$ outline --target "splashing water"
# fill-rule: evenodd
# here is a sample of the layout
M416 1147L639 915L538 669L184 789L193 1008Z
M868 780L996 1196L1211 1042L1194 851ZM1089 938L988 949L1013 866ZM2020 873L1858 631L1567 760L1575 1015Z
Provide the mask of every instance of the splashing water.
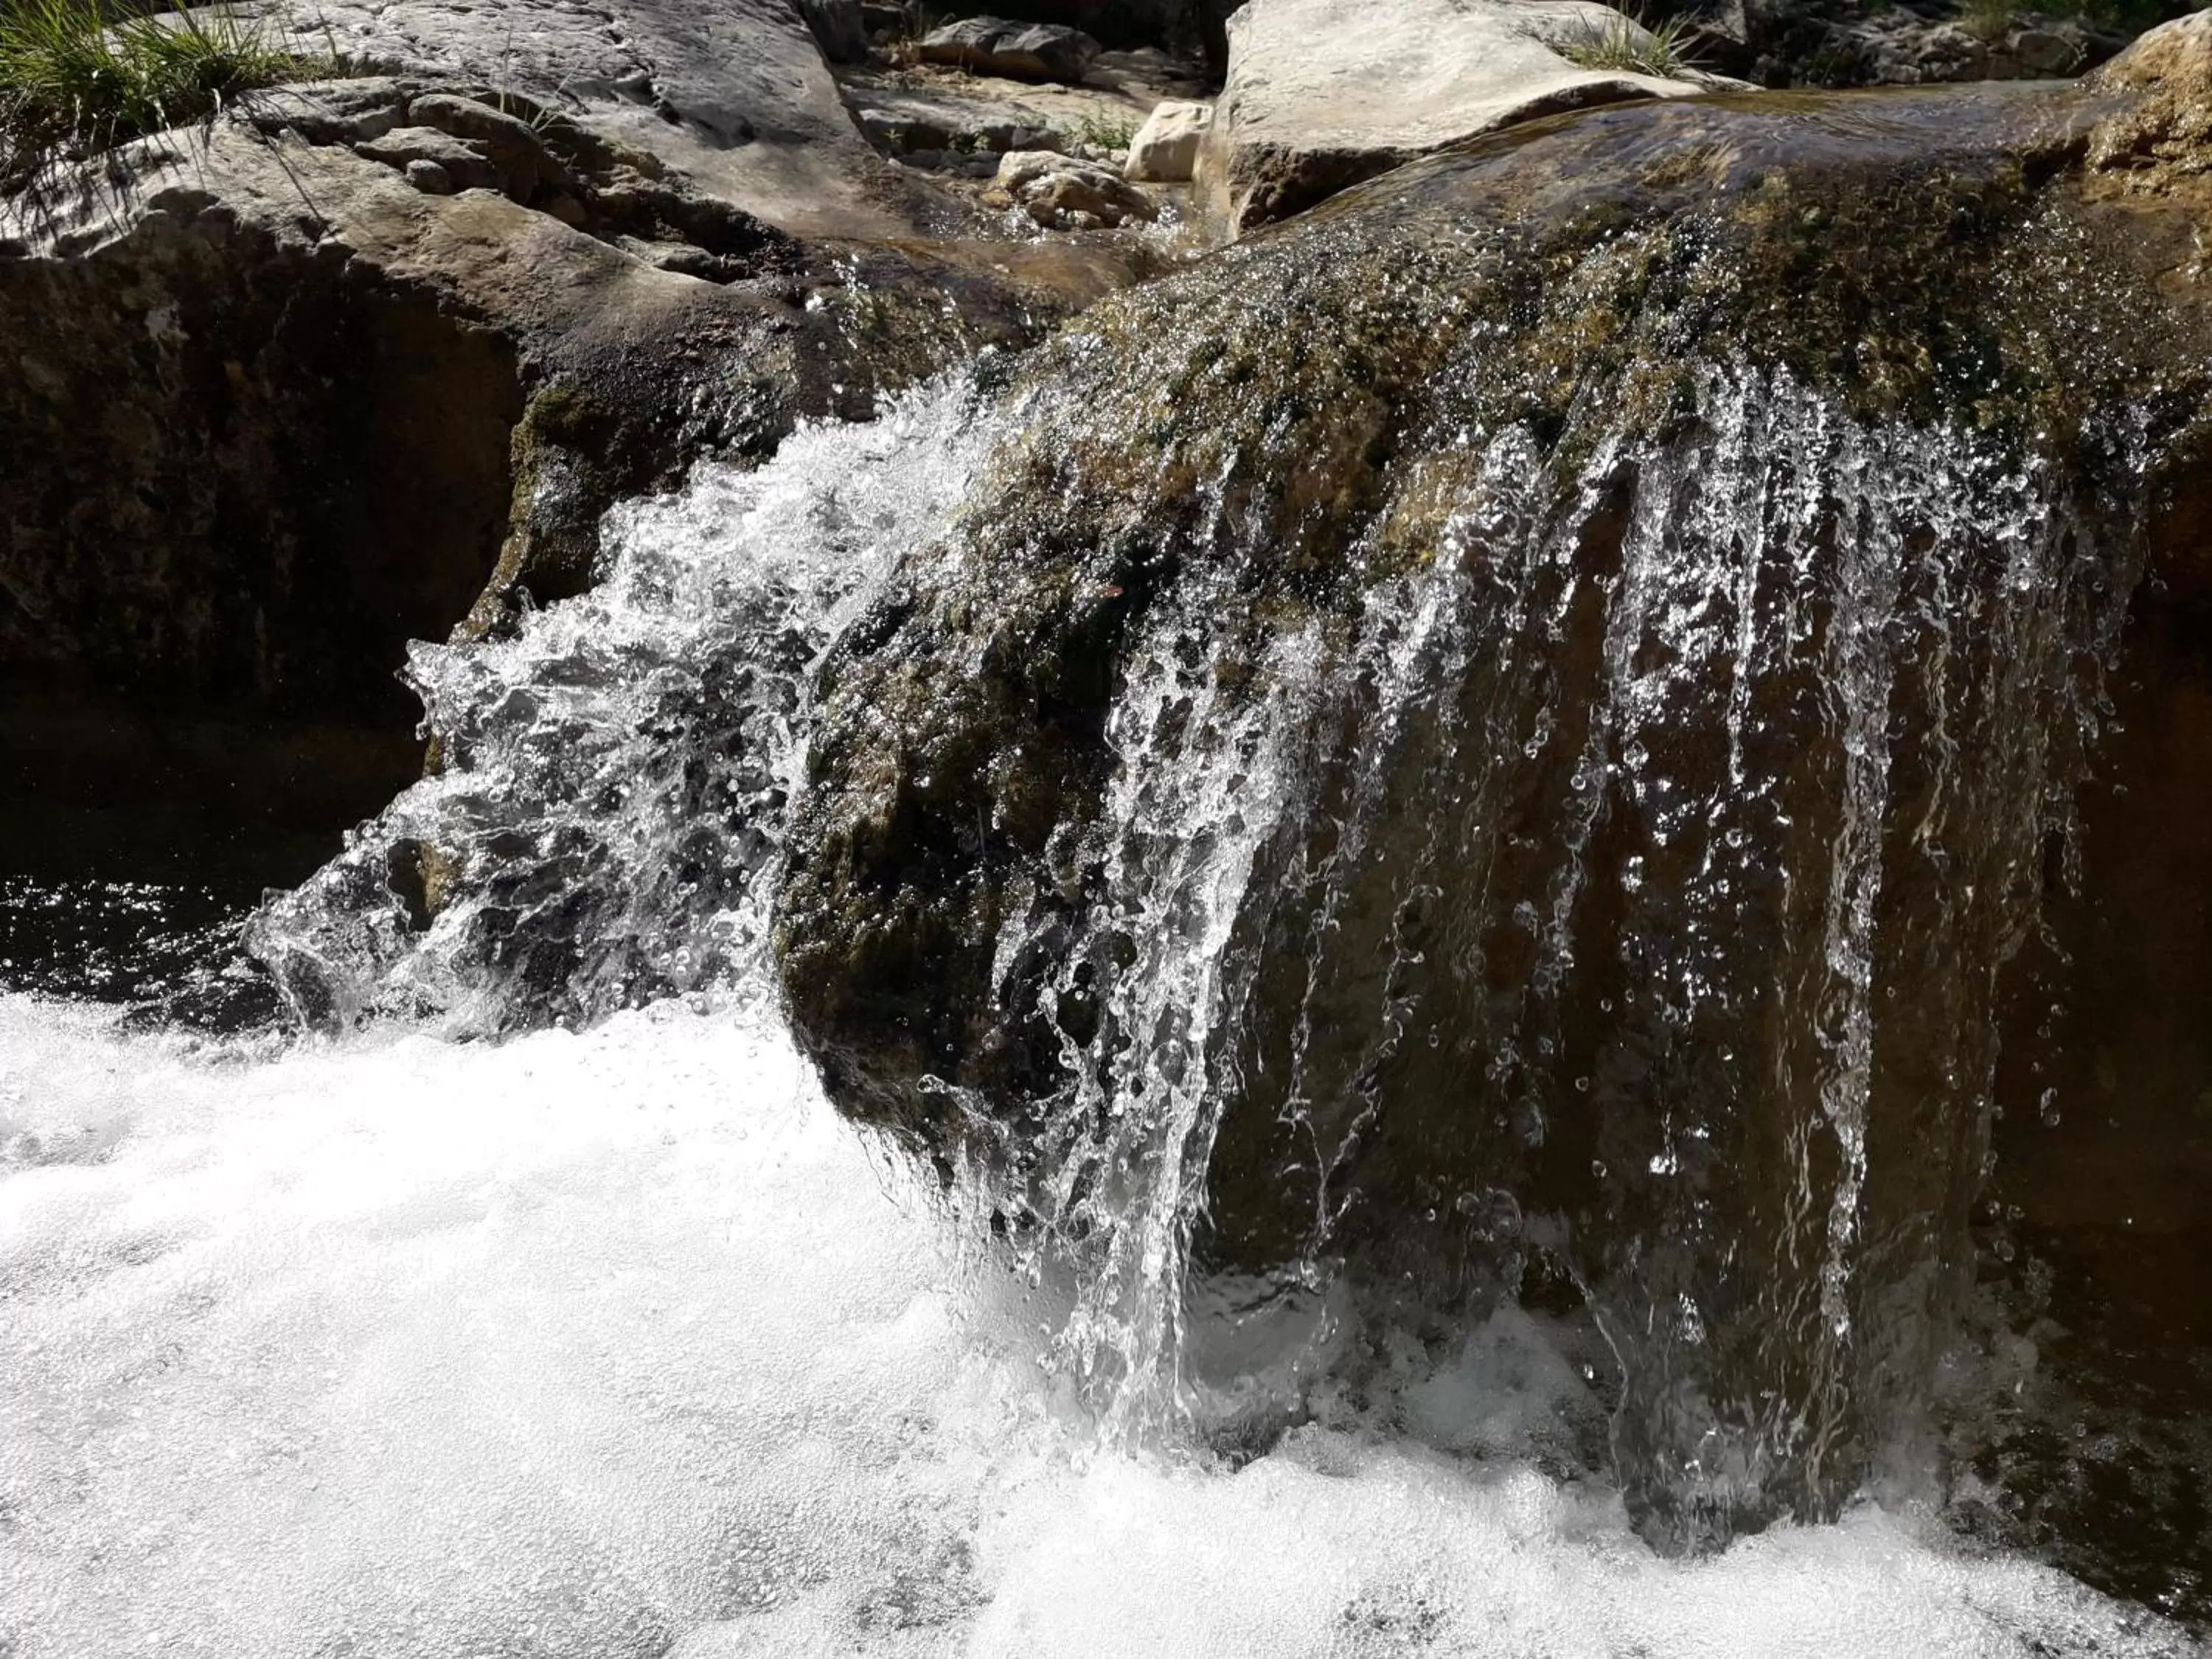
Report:
M1686 436L1620 431L1567 475L1519 428L1476 453L1431 562L1370 581L1347 629L1319 614L1249 645L1236 561L1204 567L1149 613L1121 662L1104 735L1114 768L1088 836L1097 872L1077 926L1011 904L999 944L1000 1002L1048 1008L1067 1079L1013 1179L986 1167L976 1206L1026 1212L1078 1282L1054 1352L1115 1440L1152 1444L1240 1413L1285 1423L1347 1327L1330 1293L1336 1254L1372 1219L1377 1161L1414 1156L1450 1228L1477 1214L1473 1310L1509 1301L1532 1253L1547 1250L1578 1285L1620 1371L1613 1460L1685 1536L1726 1538L1745 1518L1832 1509L1917 1417L1948 1311L1992 1062L1989 981L2032 923L2044 838L2058 833L2094 717L2094 679L2132 585L2125 525L2094 538L2049 477L1959 431L1857 422L1784 378L1710 371ZM253 939L297 1012L326 1026L398 1012L463 1032L591 1019L674 994L720 993L757 973L823 655L968 556L955 522L994 440L1020 424L960 380L908 398L876 427L813 429L756 475L708 469L683 495L618 515L601 585L484 647L419 648L411 664L443 761L313 883L265 910ZM1271 1118L1276 1151L1232 1153L1289 1194L1287 1231L1262 1275L1194 1277L1193 1262L1238 1218L1212 1214L1217 1145L1240 1111ZM1900 981L1920 1013L1906 1127L1876 1135L1877 1085ZM1242 1309L1236 1365L1193 1376L1193 1298ZM1395 1149L1396 1099L1463 1096L1453 1143ZM1899 920L1923 965L1886 957L1877 934L1899 886L1918 893ZM1551 826L1540 843L1500 831L1516 817ZM1051 963L1041 999L1017 964ZM1872 1139L1905 1155L1874 1170Z
M1620 1370L1613 1457L1670 1532L1710 1542L1776 1511L1826 1512L1915 1434L1960 1292L1966 1217L1986 1135L1995 975L2035 921L2047 844L2063 844L2137 556L2125 514L2082 513L2054 469L1958 430L1858 422L1788 380L1736 368L1706 374L1686 435L1621 431L1565 477L1522 429L1498 434L1473 459L1433 562L1367 584L1348 629L1316 617L1249 646L1242 599L1274 549L1249 545L1153 611L1127 654L1106 726L1114 771L1090 836L1097 873L1082 925L1016 897L997 950L1000 1003L1043 1007L1059 1033L1066 1091L1047 1105L1031 1205L1085 1275L1062 1354L1121 1432L1271 1410L1285 1421L1346 1322L1315 1296L1347 1243L1389 1263L1401 1240L1434 1238L1425 1260L1459 1258L1461 1308L1509 1300L1535 1255L1565 1265ZM1186 1363L1193 1297L1281 1315L1282 1342L1195 1382ZM2126 432L2103 440L2118 477L2142 464ZM1036 959L1057 963L1038 994L1009 975ZM1404 1212L1413 1181L1433 1194L1425 1219Z
M387 1029L265 1053L119 1033L100 1012L0 997L0 1279L9 1311L0 1359L2 1642L21 1659L146 1656L768 1659L805 1656L1391 1656L1437 1653L1785 1659L1850 1649L1875 1656L2182 1655L2185 1644L2027 1562L1962 1559L1913 1521L1865 1509L1834 1528L1781 1529L1698 1565L1662 1561L1628 1533L1616 1497L1504 1458L1473 1463L1368 1430L1303 1431L1232 1476L1095 1454L1038 1364L1056 1309L978 1265L897 1161L880 1162L829 1110L772 1017L657 1004L575 1034L545 1030L494 1046ZM1547 1377L1509 1325L1409 1377L1405 1400L1442 1442L1493 1443L1501 1418L1546 1409Z
M408 672L440 746L440 768L351 838L347 854L261 915L248 938L306 1024L343 1028L374 1015L434 1016L456 1032L591 1019L625 1006L729 985L760 963L783 813L805 746L809 668L891 570L963 498L989 434L973 383L963 377L895 400L877 422L803 428L758 472L706 466L680 496L637 503L609 517L599 583L587 594L529 615L507 641L412 647Z

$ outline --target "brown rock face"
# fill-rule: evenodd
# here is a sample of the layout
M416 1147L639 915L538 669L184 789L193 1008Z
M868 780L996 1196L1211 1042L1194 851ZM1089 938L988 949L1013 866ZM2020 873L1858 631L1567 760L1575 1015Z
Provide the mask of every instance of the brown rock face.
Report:
M92 258L0 264L0 326L22 345L0 404L0 442L13 458L0 496L9 532L0 562L0 649L15 669L42 664L145 695L263 704L276 711L404 722L406 696L392 678L409 637L440 637L472 603L507 532L510 438L526 400L514 340L440 306L434 290L380 280L337 248L281 235L180 187L155 194L129 234Z
M710 179L603 136L613 118L586 99L584 123L517 94L419 79L371 77L261 94L204 131L146 141L102 163L104 177L0 204L0 321L19 353L0 385L0 678L65 678L141 700L408 731L415 711L396 678L409 640L497 629L526 592L542 603L588 581L603 510L616 498L673 482L698 453L763 455L804 415L865 415L877 395L990 343L1026 341L1042 324L1130 276L1113 253L965 245L801 243L708 186L775 204L788 169L764 151L739 181L726 165ZM847 125L818 163L850 152L860 186L884 166ZM758 26L812 52L801 24L780 15Z

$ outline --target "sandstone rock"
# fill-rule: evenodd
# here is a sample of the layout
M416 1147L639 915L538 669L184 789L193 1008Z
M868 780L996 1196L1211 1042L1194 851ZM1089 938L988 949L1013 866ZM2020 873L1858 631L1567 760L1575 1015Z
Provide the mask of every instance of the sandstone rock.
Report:
M1067 142L1066 137L1025 111L1010 111L991 104L963 105L949 99L927 100L906 95L858 106L854 114L861 130L883 154L908 161L929 152L951 152L973 156L988 155L995 159L1011 150L1058 150Z
M501 188L501 175L481 146L474 146L434 127L397 127L382 137L356 144L355 152L368 160L404 170L420 162L434 165L456 189Z
M1053 152L1010 152L1000 161L988 199L1022 207L1036 224L1048 228L1114 228L1133 218L1149 222L1157 217L1158 209L1151 198L1106 165Z
M991 17L972 17L948 24L927 35L920 45L923 61L967 68L1018 79L1078 82L1101 49L1097 40L1076 29L1050 24L1024 24Z
M2147 32L2095 75L2094 84L2106 88L2153 91L2182 96L2212 97L2212 10L2199 10Z
M1200 144L1212 118L1212 106L1207 102L1170 100L1158 104L1131 143L1124 175L1130 179L1150 182L1187 182L1192 178Z
M660 166L556 116L521 123L492 105L393 78L294 90L237 109L201 131L142 142L108 160L104 188L33 204L0 201L0 322L13 357L0 399L0 677L69 675L167 707L201 703L411 728L411 700L393 678L408 639L499 629L526 592L543 603L589 581L606 505L678 477L696 453L763 454L802 416L868 413L877 393L994 341L1015 345L1068 306L1127 277L1111 255L1070 247L806 246Z
M2100 123L2090 137L2090 162L2124 193L2136 195L2200 194L2212 198L2212 11L2201 11L2149 31L2089 79L2099 90L2138 94L2130 105ZM2203 271L2208 265L2204 239L2200 237L2193 270Z
M1010 150L1054 149L1075 152L1102 135L1134 131L1167 93L1134 71L1114 76L1096 76L1079 86L1017 81L990 74L927 64L871 64L840 71L838 80L855 122L879 152L912 165L927 151L993 158L987 178L998 156ZM1145 74L1164 70L1164 62L1145 65Z
M527 200L540 186L564 187L570 183L562 165L551 156L542 137L530 125L490 102L449 93L430 93L410 99L406 118L422 127L440 131L477 148L501 173L503 190L516 199Z
M1154 46L1128 51L1104 52L1093 60L1085 73L1085 85L1111 88L1148 106L1166 99L1187 100L1200 97L1205 91L1205 74L1200 66Z
M1252 0L1230 19L1229 74L1198 162L1197 191L1211 229L1227 237L1300 211L1344 188L1425 153L1504 126L1571 109L1645 98L1686 96L1705 89L1704 83L1626 71L1581 68L1562 53L1577 32L1637 27L1610 9L1583 0Z

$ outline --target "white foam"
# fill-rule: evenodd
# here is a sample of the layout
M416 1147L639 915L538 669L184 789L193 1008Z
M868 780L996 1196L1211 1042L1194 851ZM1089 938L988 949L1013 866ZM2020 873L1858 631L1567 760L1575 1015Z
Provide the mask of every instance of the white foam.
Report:
M0 998L0 1650L17 1659L207 1653L237 1659L798 1656L1474 1655L1978 1655L2184 1652L2055 1573L2019 1560L1969 1561L1871 1509L1834 1528L1778 1531L1694 1567L1659 1561L1633 1539L1608 1495L1559 1487L1526 1468L1309 1430L1236 1474L1095 1453L1035 1364L1047 1316L964 1253L901 1169L831 1117L782 1036L758 1020L665 1007L492 1047L389 1032L257 1059L196 1054L175 1038L122 1036L94 1012ZM1413 1402L1468 1421L1510 1420L1516 1369L1470 1358Z

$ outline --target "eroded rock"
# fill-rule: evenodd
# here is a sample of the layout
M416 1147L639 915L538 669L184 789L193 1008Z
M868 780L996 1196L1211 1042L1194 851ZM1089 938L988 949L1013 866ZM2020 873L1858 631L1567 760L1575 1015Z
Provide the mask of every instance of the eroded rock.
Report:
M1109 166L1048 151L1009 152L1000 163L987 201L1022 207L1035 222L1048 228L1114 228L1133 219L1149 222L1158 216L1158 204Z
M1578 38L1641 33L1639 27L1614 9L1584 0L1252 0L1231 17L1228 75L1197 163L1197 194L1211 228L1227 237L1301 211L1342 189L1420 155L1488 131L1565 111L1646 98L1688 96L1709 88L1704 81L1577 65L1563 53Z
M1158 106L1131 141L1124 176L1137 182L1188 183L1193 176L1201 143L1212 118L1212 106L1206 101L1166 100Z
M868 413L875 395L995 341L1015 344L1064 307L1127 277L1109 256L1073 250L806 245L699 188L688 175L550 112L397 79L305 88L252 102L198 134L144 142L112 159L102 190L9 206L0 273L0 323L21 349L0 386L0 669L67 674L149 697L412 726L410 700L392 678L408 639L497 629L526 593L543 603L589 581L601 513L613 499L674 481L697 453L763 454L803 415Z
M2148 32L2093 77L2091 85L2134 95L2129 106L2100 124L2090 138L2091 165L2127 192L2142 195L2212 194L2212 11L2202 11ZM2200 246L2197 269L2206 269L2208 251Z
M680 0L614 0L605 7L582 7L568 0L506 0L483 6L460 0L335 0L318 9L311 46L329 45L358 67L412 77L431 87L473 88L563 117L603 140L653 157L700 192L718 197L785 228L811 234L909 234L944 210L921 181L886 168L854 130L805 15L788 0L738 0L703 11Z

